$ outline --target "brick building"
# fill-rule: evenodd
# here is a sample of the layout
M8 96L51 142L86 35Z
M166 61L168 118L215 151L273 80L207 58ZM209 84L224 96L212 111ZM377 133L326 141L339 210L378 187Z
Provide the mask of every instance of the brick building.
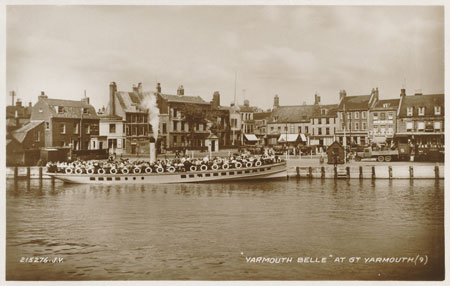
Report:
M322 147L328 147L336 140L335 135L337 119L338 104L324 105L320 105L320 96L315 95L315 104L318 108L315 109L313 115L311 119L311 133L309 143L310 145L314 145Z
M443 148L444 145L445 131L444 127L445 117L444 94L425 94L419 93L409 96L406 95L405 89L401 89L399 106L397 114L397 131L395 135L397 141L403 143L409 143L414 146L425 146L438 145Z
M369 118L369 111L375 104L378 100L379 96L378 92L378 88L376 88L368 95L347 96L345 90L340 91L340 96L336 128L336 136L339 142L345 146L353 144L364 145L368 144Z
M33 106L31 114L31 121L43 121L45 132L45 147L65 147L72 146L72 150L78 150L99 149L98 141L99 131L99 119L93 106L89 104L89 98L85 97L79 101L72 100L50 99L43 91L38 98L38 102Z
M392 144L394 136L396 129L397 112L399 104L400 99L385 99L381 100L378 100L370 110L369 113L369 130L368 134L369 138L369 143L374 143L390 145Z

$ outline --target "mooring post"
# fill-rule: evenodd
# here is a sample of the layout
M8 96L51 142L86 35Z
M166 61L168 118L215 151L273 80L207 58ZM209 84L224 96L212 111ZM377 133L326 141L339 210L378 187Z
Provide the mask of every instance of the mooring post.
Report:
M16 165L14 168L14 181L17 181L18 179L18 168Z
M414 179L414 171L413 166L409 166L410 179Z
M297 166L296 169L296 174L297 178L300 178L300 167Z
M372 179L376 179L375 166L372 166Z
M312 172L312 167L309 167L309 178L312 178L313 177Z
M362 179L363 179L363 167L361 166L359 166L359 178Z
M350 168L348 165L346 168L347 178L350 178Z
M31 176L31 168L29 167L27 167L27 171L26 176L27 181L29 181Z
M337 166L334 166L334 178L337 179Z
M43 169L40 165L39 170L39 180L41 180L42 182L43 176Z
M392 166L388 166L389 175L389 179L392 179Z
M325 168L323 165L321 168L321 178L325 178Z
M439 167L437 164L434 169L435 171L435 179L439 179Z

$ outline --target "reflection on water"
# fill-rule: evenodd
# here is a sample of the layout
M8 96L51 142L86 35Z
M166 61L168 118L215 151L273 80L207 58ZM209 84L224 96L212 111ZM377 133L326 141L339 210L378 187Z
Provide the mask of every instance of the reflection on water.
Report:
M11 181L7 181L7 227L6 276L8 280L314 280L440 280L444 274L443 181L420 180L289 180L234 183L161 185L67 185L45 181L20 182L16 185ZM297 264L296 257L331 257L348 257L397 257L425 255L429 258L427 265L381 263L377 264L351 263ZM247 263L245 257L293 257L295 263L279 264ZM65 262L56 264L32 263L20 263L21 257L63 257Z

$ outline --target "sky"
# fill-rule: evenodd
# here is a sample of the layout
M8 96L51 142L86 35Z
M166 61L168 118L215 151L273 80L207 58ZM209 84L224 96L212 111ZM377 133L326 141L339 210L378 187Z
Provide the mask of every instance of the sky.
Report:
M220 91L222 105L229 105L235 98L239 105L247 98L251 105L267 109L272 107L274 94L279 94L281 105L312 104L316 92L324 104L338 103L340 89L345 89L348 95L370 94L372 88L379 87L380 98L398 98L401 88L406 88L408 95L418 91L426 93L444 93L444 8L436 6L156 6L8 6L6 23L7 53L6 71L7 91L15 90L18 97L26 104L30 101L34 104L42 90L51 98L81 99L85 92L96 109L108 104L109 82L116 81L119 91L130 91L133 85L142 82L145 91L155 91L157 82L161 83L163 93L175 94L179 85L184 85L185 95L201 96L206 101L211 101L214 91Z

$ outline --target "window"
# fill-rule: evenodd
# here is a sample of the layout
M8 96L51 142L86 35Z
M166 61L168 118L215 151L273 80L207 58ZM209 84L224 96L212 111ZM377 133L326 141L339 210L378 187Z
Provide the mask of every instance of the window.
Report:
M434 114L437 115L441 115L441 106L434 106Z
M85 127L85 132L86 134L90 134L91 128L90 124L87 124Z
M362 122L362 130L366 130L366 122Z
M318 128L318 135L322 135L322 128Z
M35 131L35 140L36 142L40 142L40 132L39 131Z
M418 115L420 116L424 116L425 112L425 107L418 107Z
M83 112L83 114L88 114L88 108L82 108Z
M355 130L359 130L359 123L357 122L355 122Z
M288 131L288 127L286 125L284 128L285 133L286 132Z
M343 113L341 112L339 112L339 119L341 119L342 121L343 117Z
M441 130L441 122L434 122L434 130Z
M173 116L176 117L177 117L177 110L175 109L173 109Z
M417 128L419 131L423 131L425 128L425 122L418 122Z
M391 105L388 103L384 103L383 106L385 108L387 108Z
M351 112L350 112L348 113L347 114L347 119L351 119Z
M389 120L393 120L393 112L389 112L388 114L388 118Z
M126 139L123 139L122 148L125 149L126 149Z
M73 126L73 132L74 134L78 134L79 132L79 123L74 123Z
M173 123L173 131L176 131L177 129L177 123L175 120Z
M330 119L328 118L326 118L326 124L330 124Z
M343 122L341 128L343 131L345 128L345 124Z
M162 132L163 134L167 133L167 129L165 128L167 128L166 123L163 123L162 126Z
M42 113L43 111L43 109L41 108L39 108L39 113Z
M407 116L413 116L413 107L407 107Z
M177 144L177 136L173 136L173 145L176 146Z
M307 126L305 126L305 133L309 133L309 127Z
M298 133L301 133L302 131L302 127L300 126L298 126Z
M354 119L359 119L359 112L355 112L354 117L356 118Z
M112 123L113 124L109 124L109 133L116 133L116 124Z
M46 122L46 129L49 129L50 127L50 126L49 122Z
M406 130L408 131L412 131L413 129L413 122L407 122L406 125Z
M133 127L132 128L132 135L136 136L137 134L137 127L135 126Z
M58 106L58 113L63 113L64 111L64 107L62 106Z
M280 134L281 131L281 127L279 125L278 127L278 131Z
M94 141L92 141L92 149L96 149L96 142Z
M364 111L361 112L361 117L362 119L366 119L366 112Z
M374 120L378 120L378 113L376 112L374 113L373 114L373 118Z
M65 134L66 132L66 125L63 123L61 123L60 126L60 134Z
M330 128L328 127L326 127L326 135L330 135Z
M325 124L326 120L325 118L321 118L321 124Z
M385 120L386 119L386 115L383 111L381 114L380 112L380 120Z
M185 122L181 122L181 131L185 131Z

